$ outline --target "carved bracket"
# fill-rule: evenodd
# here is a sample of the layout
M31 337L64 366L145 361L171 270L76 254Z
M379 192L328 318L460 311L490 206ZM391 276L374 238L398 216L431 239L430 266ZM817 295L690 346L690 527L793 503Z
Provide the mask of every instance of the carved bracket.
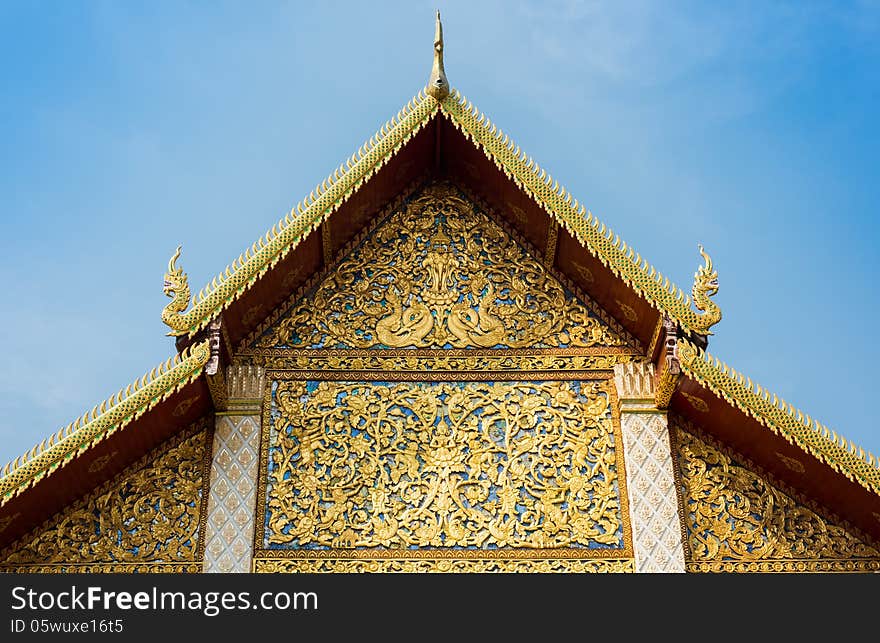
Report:
M205 373L210 393L216 410L225 411L228 405L227 386L224 372L225 370L222 366L222 318L218 316L208 324L207 333L209 342L210 356L205 368Z
M677 322L666 315L663 320L664 346L661 352L661 362L657 367L658 374L654 399L657 408L661 410L667 409L681 376L681 368L677 350L678 340L685 333Z

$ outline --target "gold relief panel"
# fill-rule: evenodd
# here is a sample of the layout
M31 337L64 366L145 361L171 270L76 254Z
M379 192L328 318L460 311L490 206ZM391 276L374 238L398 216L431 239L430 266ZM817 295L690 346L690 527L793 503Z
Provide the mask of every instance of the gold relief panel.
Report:
M850 530L822 517L814 510L769 482L767 478L740 464L739 458L705 436L697 436L694 428L676 419L671 425L678 470L682 514L685 518L687 570L694 572L783 572L880 571L880 552Z
M616 400L609 380L480 382L309 381L276 379L267 388L261 463L262 507L255 543L255 571L401 571L436 567L441 559L458 571L627 569L632 555ZM617 564L590 565L579 560L616 558Z
M472 202L446 183L430 184L396 210L307 295L283 314L255 341L251 348L336 349L413 348L556 348L624 345L624 341L591 311Z
M210 463L211 421L204 419L185 429L104 485L54 516L42 526L3 552L0 572L199 572L202 568L205 510Z

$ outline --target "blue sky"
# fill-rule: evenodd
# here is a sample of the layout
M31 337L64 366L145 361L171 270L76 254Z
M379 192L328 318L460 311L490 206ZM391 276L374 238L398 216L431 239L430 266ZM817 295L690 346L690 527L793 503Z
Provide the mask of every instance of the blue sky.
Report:
M721 275L717 301L725 312L710 345L712 353L862 446L880 453L874 377L880 354L875 338L880 204L880 2L397 2L393 3L7 2L0 6L0 271L5 276L0 318L4 357L0 370L0 462L12 458L172 354L173 344L160 320L163 270L176 245L184 243L183 266L198 289L262 234L426 84L430 69L434 6L444 13L447 77L587 206L677 284L689 290L703 242Z

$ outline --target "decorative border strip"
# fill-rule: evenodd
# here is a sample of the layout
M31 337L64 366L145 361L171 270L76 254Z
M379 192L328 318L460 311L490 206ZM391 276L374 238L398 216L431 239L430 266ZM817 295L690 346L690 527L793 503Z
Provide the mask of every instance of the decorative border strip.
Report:
M271 370L268 374L288 380L315 380L369 382L374 381L405 382L451 382L472 381L476 382L493 381L573 381L579 380L590 381L609 379L612 372L595 370L571 371L498 371L494 372L478 371L330 371L321 370Z
M686 562L686 571L690 573L815 573L832 573L875 572L880 571L880 559L852 559L840 560L830 559L808 560L773 559L750 562L724 561Z
M38 481L133 421L197 378L201 373L210 356L209 340L205 340L172 357L166 362L126 387L41 443L6 465L0 483L0 507Z
M272 559L254 558L252 565L253 573L428 573L513 573L517 572L534 573L634 573L635 567L633 558L603 559L512 559L508 560L494 559L471 559L451 558L414 560L410 559L357 560L341 559L307 560Z
M0 568L0 573L200 573L202 569L202 561L187 563L141 563L75 564L45 565L23 565L12 567Z
M622 429L620 414L620 403L614 383L610 373L594 372L587 380L606 380L605 390L609 397L615 452L615 465L617 469L617 487L624 549L598 549L580 548L581 560L591 560L614 554L630 559L634 558L632 529L631 525ZM267 500L269 444L272 431L271 402L272 388L275 372L269 370L265 377L257 490L254 523L254 571L257 571L257 560L268 561L271 554L273 560L296 555L300 552L318 552L323 550L271 550L264 547L266 518L265 509ZM480 554L483 559L502 556L505 549L493 550L446 550L461 558L463 551L473 551ZM368 380L359 380L352 377L344 378L353 381L389 381L394 377L394 372L376 373L370 372ZM405 550L408 555L418 557L422 551L433 552L435 558L443 556L443 550L432 549L428 550ZM532 381L558 381L544 373L539 373ZM546 551L566 551L561 548L557 550L528 550L519 548L511 551L528 552ZM526 381L525 375L520 371L516 380ZM351 553L361 550L345 550L348 556L359 556ZM385 550L364 550L372 553ZM613 554L599 554L595 552L610 552ZM424 381L437 381L435 377ZM465 377L463 381L474 381Z
M423 356L402 354L386 357L379 355L323 355L315 356L280 352L252 354L243 358L249 362L273 370L310 370L354 372L414 371L439 375L449 371L515 372L525 365L532 371L567 371L572 369L610 371L618 364L633 362L641 357L637 355L617 354L565 356L522 354L512 353L504 356L482 355L455 356L450 355Z
M328 549L324 550L286 549L259 549L254 552L254 558L273 559L318 560L410 560L472 559L493 560L576 559L613 558L629 557L632 553L622 548L526 548L520 547L492 549L472 549L427 547L418 549L388 549L371 547L360 549ZM591 556L585 556L583 552L590 552Z
M780 436L871 492L880 495L880 466L877 457L834 432L738 372L681 338L678 344L678 357L684 373Z

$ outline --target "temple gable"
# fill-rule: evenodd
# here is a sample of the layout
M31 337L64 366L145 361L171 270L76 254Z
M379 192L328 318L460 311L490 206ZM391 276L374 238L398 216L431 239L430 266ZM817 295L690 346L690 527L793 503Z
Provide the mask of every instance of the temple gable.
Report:
M435 349L480 348L486 349L620 347L631 341L613 319L596 307L579 299L473 202L448 183L432 183L418 191L387 217L301 300L279 314L251 345L251 349L374 349L427 348Z

